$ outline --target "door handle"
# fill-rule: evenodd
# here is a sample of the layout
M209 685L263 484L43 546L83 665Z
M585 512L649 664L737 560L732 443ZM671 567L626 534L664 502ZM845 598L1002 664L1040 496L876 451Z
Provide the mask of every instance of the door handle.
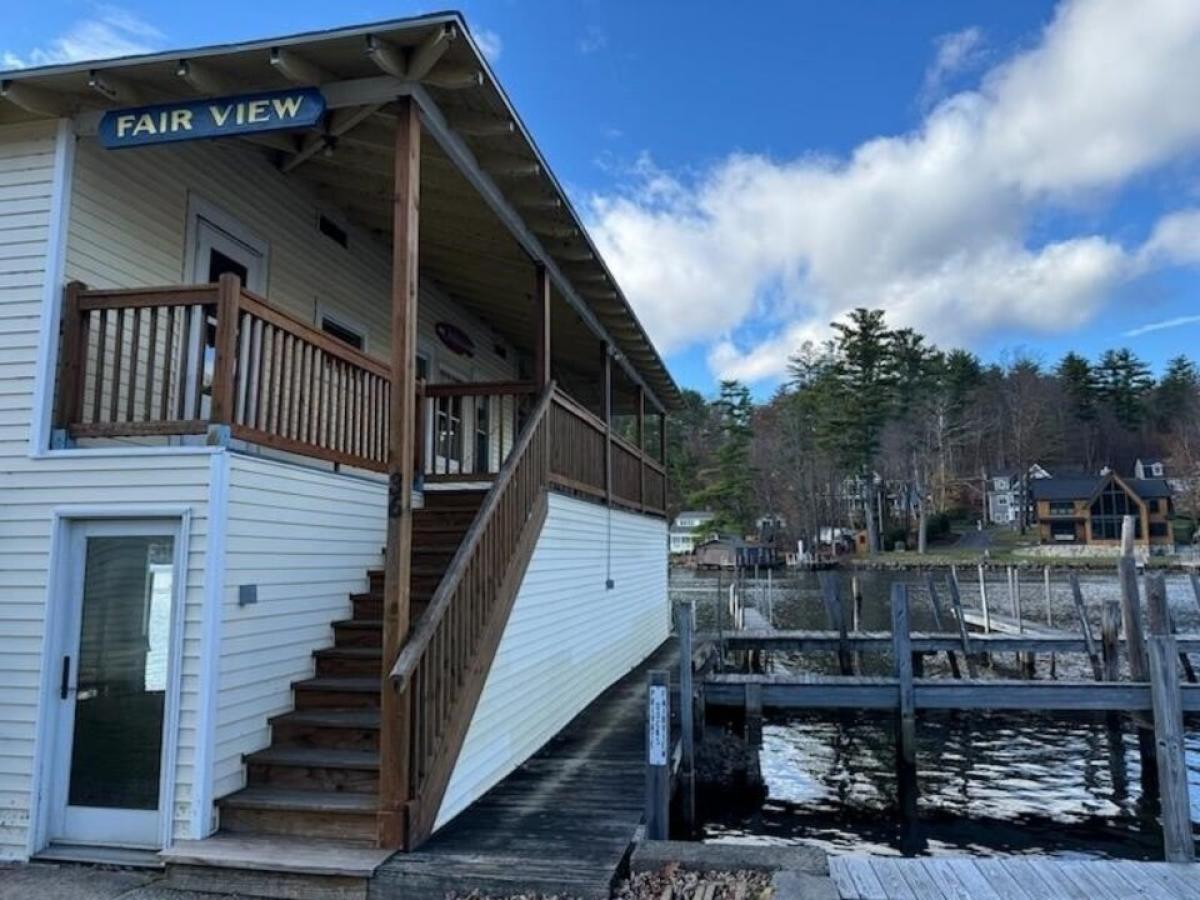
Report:
M70 689L69 685L70 677L70 655L63 657L62 665L60 691L60 699L65 700L68 698Z

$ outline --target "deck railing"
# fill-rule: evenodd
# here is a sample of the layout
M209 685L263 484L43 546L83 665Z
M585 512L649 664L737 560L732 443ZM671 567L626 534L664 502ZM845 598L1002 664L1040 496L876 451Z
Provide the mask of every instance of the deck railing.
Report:
M144 290L90 291L76 282L67 288L57 422L73 438L204 434L211 425L228 426L234 438L335 462L380 471L386 467L389 367L276 308L240 286L235 276L223 276L218 285L184 286Z
M421 468L427 482L489 480L499 472L511 451L536 399L537 387L533 382L496 383L429 384L424 386L416 441L423 463Z
M413 804L410 841L419 843L430 832L474 706L545 515L550 453L550 435L547 413L554 387L548 386L540 396L440 583L392 667L391 674L398 690L409 691L408 792Z
M386 470L390 371L385 365L245 290L234 275L225 275L218 284L125 290L92 290L73 282L66 292L56 425L72 438L132 439L205 433L214 425L227 427L231 438L335 463L378 471ZM531 415L538 391L534 383L419 384L416 423L416 469L427 481L492 481L502 471ZM550 481L558 488L593 499L659 515L665 509L665 468L644 451L614 433L605 422L558 389L551 394L547 415Z

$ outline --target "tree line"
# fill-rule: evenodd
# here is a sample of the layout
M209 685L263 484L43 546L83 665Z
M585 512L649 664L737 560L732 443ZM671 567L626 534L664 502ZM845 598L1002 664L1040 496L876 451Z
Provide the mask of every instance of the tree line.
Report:
M984 516L985 479L993 474L1024 474L1035 462L1055 473L1097 473L1105 466L1129 475L1137 458L1164 458L1173 477L1200 475L1200 371L1183 355L1169 361L1160 379L1128 348L1108 350L1093 361L1070 351L1053 365L1025 352L1010 353L1003 363L985 364L969 350L939 348L913 329L889 327L883 310L857 309L833 327L835 336L823 343L806 342L790 357L788 378L766 402L755 404L746 385L724 380L715 400L685 390L683 408L669 419L667 464L670 482L669 509L706 508L715 511L720 530L748 534L759 514L782 514L791 537L815 539L824 526L866 529L870 546L877 549L903 538L923 551L931 525L955 516L973 519ZM1180 512L1194 519L1200 510L1200 494L1192 484L1175 501Z

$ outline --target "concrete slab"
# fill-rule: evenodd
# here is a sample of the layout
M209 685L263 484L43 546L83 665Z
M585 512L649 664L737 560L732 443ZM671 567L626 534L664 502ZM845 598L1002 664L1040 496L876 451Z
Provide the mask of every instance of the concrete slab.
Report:
M773 900L839 900L840 894L832 879L827 876L822 876L789 870L780 870L772 875Z
M26 865L0 865L0 900L111 900L129 895L131 891L152 883L161 877L161 873L125 870L107 869L90 866L31 863Z

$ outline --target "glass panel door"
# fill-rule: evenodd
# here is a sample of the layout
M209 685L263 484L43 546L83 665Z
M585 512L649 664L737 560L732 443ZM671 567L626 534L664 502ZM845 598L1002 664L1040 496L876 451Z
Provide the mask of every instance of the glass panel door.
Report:
M70 563L79 575L75 580L61 671L60 772L66 772L66 788L58 820L55 839L125 845L155 846L159 838L160 792L169 649L175 580L175 535L172 523L89 523L76 526Z

